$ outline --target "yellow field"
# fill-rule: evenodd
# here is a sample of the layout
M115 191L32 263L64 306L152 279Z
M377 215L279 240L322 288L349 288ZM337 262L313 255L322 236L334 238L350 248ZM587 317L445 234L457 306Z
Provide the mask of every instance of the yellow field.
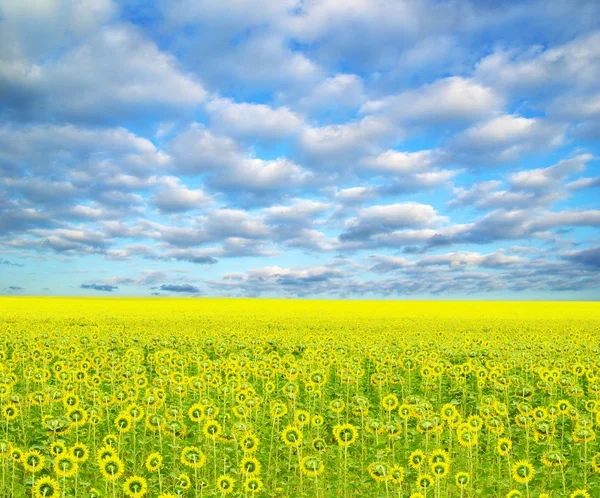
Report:
M507 496L600 497L600 455L596 432L600 427L600 303L537 302L330 301L246 299L179 299L1 298L0 303L0 416L1 496L207 497L213 496L468 497Z

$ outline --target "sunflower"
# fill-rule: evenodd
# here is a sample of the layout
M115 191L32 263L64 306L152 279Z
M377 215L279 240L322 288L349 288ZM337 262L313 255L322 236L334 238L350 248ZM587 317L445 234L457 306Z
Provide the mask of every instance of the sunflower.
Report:
M247 476L257 475L260 473L261 467L259 460L254 457L250 456L245 456L240 463L240 470L243 475L249 475Z
M521 492L518 490L512 489L514 490L511 490L507 493L506 498L520 498L523 496Z
M309 424L310 422L310 414L308 411L304 410L296 410L294 418L294 420L297 426L301 428Z
M446 451L442 449L437 449L433 451L432 451L429 457L429 462L431 466L435 463L441 462L448 463L450 462L450 457L447 451Z
M33 473L38 472L44 467L45 457L37 450L33 449L28 451L23 454L22 461L25 470Z
M312 446L314 450L320 453L321 453L325 452L327 448L327 444L325 440L322 438L314 438L312 442Z
M417 477L416 482L417 486L426 490L427 489L431 488L434 484L434 479L431 475L427 474L422 474Z
M67 450L66 445L62 442L60 441L56 441L51 443L49 448L50 450L50 454L56 456L67 452Z
M78 405L69 408L66 415L73 425L78 426L84 425L87 421L89 417L89 413L84 409Z
M573 438L575 442L580 443L588 443L596 439L595 432L591 428L583 426L579 426L575 428L573 434Z
M103 441L104 445L113 447L113 448L117 447L118 443L118 438L116 435L112 434L106 434L108 435L104 436Z
M150 430L154 432L158 431L165 422L165 417L159 414L148 413L145 418L144 425Z
M455 476L455 481L457 486L461 489L466 489L470 481L470 474L466 472L458 472Z
M592 458L591 460L591 464L593 468L594 471L600 473L600 453L596 453Z
M199 403L193 403L188 410L188 416L191 422L197 423L201 422L204 418L203 405Z
M336 440L340 446L347 447L353 444L356 440L358 436L358 429L354 425L347 423L349 424L339 424L333 427L333 434Z
M343 399L336 399L331 401L328 406L330 410L334 413L338 414L343 412L346 406L346 405Z
M57 456L54 460L53 469L57 476L66 478L72 476L76 473L78 468L78 464L74 457L70 454L65 453Z
M98 462L100 462L105 459L115 456L117 456L117 450L111 446L104 446L100 448L99 448L96 454L96 458Z
M223 495L229 494L234 491L234 481L232 477L227 475L222 475L217 478L216 485L218 490L219 489Z
M471 447L477 445L478 441L478 437L477 433L467 428L460 428L457 432L457 439L459 444L464 447Z
M125 481L123 485L123 490L126 496L130 498L140 498L144 496L148 492L148 488L147 481L144 477L138 476L132 476Z
M534 475L535 471L532 465L528 462L524 460L520 460L512 465L512 475L515 481L522 484L526 484L530 482Z
M249 492L254 493L258 492L262 489L263 485L263 483L261 479L255 476L251 476L253 477L250 477L244 481L244 489Z
M438 461L436 462L432 462L430 466L431 471L436 478L441 478L445 477L448 473L449 469L449 464L446 462L442 461Z
M162 468L163 464L163 457L157 452L152 452L147 456L145 463L146 469L150 472L156 472Z
M544 453L541 458L543 465L550 468L553 467L560 467L561 465L565 465L567 460L556 450L549 450Z
M397 396L391 393L383 397L382 401L381 402L382 407L388 411L391 411L396 409L398 405L398 400Z
M512 449L512 442L510 439L506 438L499 438L497 442L497 451L500 456L507 456L510 452Z
M11 447L10 451L10 455L15 462L22 462L22 460L24 452L20 449L16 447Z
M128 413L122 412L114 419L114 425L117 431L123 434L128 432L132 429L133 423L133 419Z
M190 477L186 474L183 473L178 476L176 483L176 486L181 489L185 490L190 488L191 484L191 482Z
M300 471L305 475L309 477L316 477L322 474L325 468L324 464L320 458L316 456L310 456L310 455L302 458L300 462Z
M222 432L222 428L221 424L217 421L213 419L209 419L203 426L203 431L204 435L208 438L216 439Z
M60 494L60 488L59 484L57 480L49 476L44 476L37 480L33 489L33 496L36 498L57 498Z
M175 494L171 493L160 493L157 498L177 498L177 496Z
M454 420L458 417L459 413L455 406L452 404L447 404L443 405L441 409L441 415L443 419L447 422L450 422Z
M389 476L390 474L390 481L394 483L394 484L401 485L404 480L404 468L398 465L393 465L390 469Z
M280 418L284 416L288 413L288 409L286 405L284 403L277 401L271 403L270 410L270 415L271 417L276 419Z
M88 460L89 456L89 448L85 444L81 442L76 442L72 447L70 451L71 455L77 463L83 463Z
M19 410L18 406L14 405L5 405L2 409L2 415L5 420L9 422L15 420L19 414Z
M569 495L569 498L591 498L591 496L586 490L582 489L578 489Z
M315 427L320 427L324 424L324 420L323 416L319 415L314 415L311 420L311 424Z
M104 459L99 462L100 471L102 475L105 479L114 481L118 479L123 475L124 471L124 465L121 459L116 456L112 456Z
M303 438L302 433L298 428L289 425L284 428L281 434L281 439L287 446L296 448L300 446Z
M182 451L180 460L182 464L195 469L200 468L204 466L206 462L206 457L202 451L198 448L194 446L187 446Z
M416 450L409 454L408 460L408 464L411 469L418 470L422 464L426 461L426 457L425 453L421 450Z
M241 448L244 453L249 454L254 453L258 448L259 442L259 438L252 433L248 432L240 439L239 443Z

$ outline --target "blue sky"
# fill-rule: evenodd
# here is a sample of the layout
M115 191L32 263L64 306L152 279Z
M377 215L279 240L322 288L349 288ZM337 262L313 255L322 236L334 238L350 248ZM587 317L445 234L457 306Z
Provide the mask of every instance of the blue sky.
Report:
M222 1L0 0L0 293L8 295L90 295L233 296L422 299L599 299L600 295L600 4L596 0L496 1L238 0Z

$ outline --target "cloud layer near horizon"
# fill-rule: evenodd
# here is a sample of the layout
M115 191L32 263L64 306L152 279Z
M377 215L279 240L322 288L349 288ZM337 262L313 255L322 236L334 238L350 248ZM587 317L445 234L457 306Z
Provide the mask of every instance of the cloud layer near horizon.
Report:
M364 0L189 2L85 0L0 1L0 292L6 294L181 295L320 297L444 297L597 299L600 295L600 164L600 4L594 0L513 2Z

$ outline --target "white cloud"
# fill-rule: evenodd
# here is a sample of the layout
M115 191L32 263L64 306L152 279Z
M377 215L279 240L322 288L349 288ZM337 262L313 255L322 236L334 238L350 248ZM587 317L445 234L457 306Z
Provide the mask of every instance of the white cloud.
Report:
M193 174L199 174L214 170L231 167L244 157L244 151L230 138L216 135L202 125L195 123L179 134L166 145L174 159L176 168L184 173Z
M499 87L511 92L520 93L531 90L540 91L547 87L562 85L570 87L582 87L595 86L597 82L597 75L600 70L599 60L600 50L600 32L582 36L566 44L544 50L540 47L529 48L523 53L518 53L507 51L497 51L481 60L477 65L475 74L477 78L495 87Z
M212 202L213 198L201 189L189 189L182 185L178 177L162 177L159 181L159 186L156 192L150 199L158 208L162 213L173 213L182 212L205 207Z
M503 100L493 90L475 81L461 77L453 76L426 85L375 101L369 101L362 106L361 112L365 114L382 113L392 116L401 122L432 125L458 121L471 121L492 115L500 109Z
M332 204L315 201L308 199L294 199L292 203L286 206L282 205L278 206L272 206L263 210L267 215L267 219L269 223L293 224L302 223L311 223L315 215L322 213L330 208Z
M326 110L335 111L341 109L349 109L356 108L364 102L365 98L364 92L365 92L364 84L361 78L354 74L341 73L327 78L317 85L311 93L304 97L300 98L295 105L301 109L306 109L318 113Z
M562 184L563 180L574 173L585 171L586 163L594 159L594 156L590 154L581 154L572 158L559 161L558 163L547 168L540 168L513 173L508 175L508 180L511 185L516 188L537 190L554 188Z
M285 107L273 108L265 104L236 103L229 99L218 98L209 101L205 106L211 117L212 122L216 130L224 134L239 137L258 140L266 140L271 141L280 140L299 132L302 125L302 118Z
M356 160L357 155L377 152L379 142L392 137L399 138L399 132L387 118L367 116L357 121L339 125L331 125L319 127L306 127L300 135L300 150L313 160L335 163L352 158Z
M366 158L364 162L371 169L384 172L405 174L410 173L417 173L430 168L434 165L436 159L434 150L424 150L413 152L404 152L393 150L388 150L373 157Z
M527 118L516 115L504 115L473 126L455 137L451 140L447 149L451 158L464 162L473 163L483 166L487 163L500 163L518 160L527 153L542 153L557 147L563 143L566 126L548 121L540 118Z

